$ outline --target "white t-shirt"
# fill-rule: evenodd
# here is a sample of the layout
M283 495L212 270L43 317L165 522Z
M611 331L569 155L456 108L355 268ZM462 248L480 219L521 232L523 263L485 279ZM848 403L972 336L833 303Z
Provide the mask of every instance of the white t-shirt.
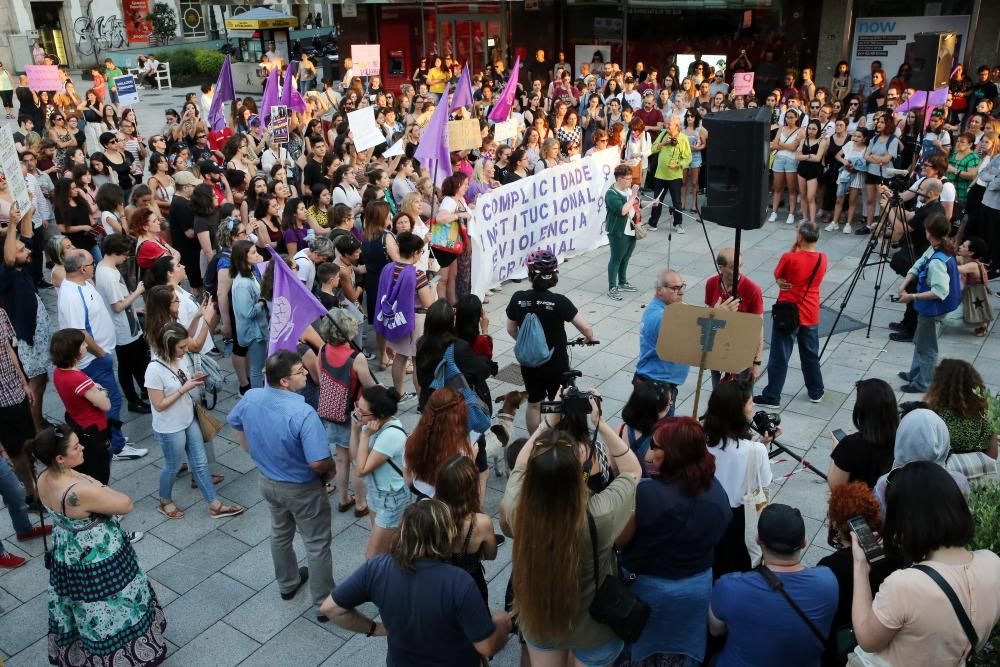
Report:
M129 296L129 292L120 271L114 267L98 264L95 273L96 288L104 300L108 307L114 326L117 345L126 345L135 341L143 334L132 305L120 312L115 312L112 305L121 301Z
M175 291L179 301L179 308L177 322L186 328L189 327L200 309L199 305L192 295L178 286ZM205 354L215 349L214 342L211 332L209 332L200 353ZM203 319L200 321L193 338L200 336L206 324Z
M93 284L88 281L81 285L66 279L60 286L58 294L58 317L61 328L74 328L89 333L100 348L109 354L114 352L116 345L115 329L108 306ZM81 370L87 367L95 358L88 349L78 365Z
M312 292L314 286L316 273L316 267L309 255L309 248L304 248L296 253L293 258L298 268L297 275L301 282L303 282L307 289Z
M360 205L362 201L361 195L355 187L345 184L341 184L334 188L331 194L332 205L340 204L344 204L352 208Z
M412 229L412 233L423 239L428 235L430 229L424 221L418 215ZM429 252L425 242L425 251L421 253L420 258L415 265L418 270L427 272L431 253Z
M152 414L152 428L156 433L169 434L185 430L195 419L193 393L185 393L165 410L159 411L153 405ZM171 396L179 392L183 384L175 369L168 368L163 361L154 356L147 367L144 379L144 386L148 389L157 389L162 391L165 397ZM179 370L189 379L193 378L193 369L189 358L186 354L179 362Z
M957 198L957 194L956 189L953 183L947 180L942 179L942 190L939 199L942 203L946 203L955 202ZM919 190L920 186L926 177L920 176L909 189L916 194ZM918 208L924 205L918 198L915 205Z
M109 222L109 220L113 220L118 223L121 228L121 221L114 213L107 211L101 211L101 222L106 234L110 235L118 232Z
M721 445L708 448L710 452L714 455L716 466L715 476L728 495L731 507L735 508L742 505L742 499L746 489L747 461L748 453L751 449L749 441L741 439L737 442L731 439L725 441L725 449ZM761 483L765 488L772 483L772 475L770 461L766 456L762 456L759 473Z

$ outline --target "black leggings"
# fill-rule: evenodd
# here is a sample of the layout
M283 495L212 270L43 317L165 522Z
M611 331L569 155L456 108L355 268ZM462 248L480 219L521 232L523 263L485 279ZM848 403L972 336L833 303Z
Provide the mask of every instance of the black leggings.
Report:
M660 197L661 204L653 208L649 221L649 225L654 228L657 227L660 216L666 205L666 199L665 194L661 196L661 193L665 190L669 190L672 205L674 210L673 215L673 225L678 226L682 224L681 211L683 208L683 202L681 198L682 179L676 179L666 180L654 178L654 195Z
M7 90L5 91L0 91L0 98L4 107L8 109L13 109L13 90Z
M115 347L118 364L118 379L123 394L128 402L133 403L140 400L140 395L145 395L144 380L147 366L150 360L150 351L144 335L130 343ZM138 385L138 392L135 390Z

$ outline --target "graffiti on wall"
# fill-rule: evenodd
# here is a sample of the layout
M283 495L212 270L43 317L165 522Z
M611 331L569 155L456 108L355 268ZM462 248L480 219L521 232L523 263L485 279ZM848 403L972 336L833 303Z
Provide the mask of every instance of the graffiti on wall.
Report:
M74 23L74 31L77 51L82 56L98 55L105 50L121 48L128 45L124 24L119 16L102 16L92 19L88 16L80 16Z

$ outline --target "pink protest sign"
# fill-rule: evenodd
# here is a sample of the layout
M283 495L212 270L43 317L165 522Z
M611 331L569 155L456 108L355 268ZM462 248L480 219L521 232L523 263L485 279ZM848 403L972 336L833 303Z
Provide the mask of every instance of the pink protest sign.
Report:
M734 74L732 95L752 95L754 79L754 72L743 72Z
M26 65L25 69L28 80L28 85L31 90L36 92L41 91L56 91L62 89L62 83L59 72L58 66L52 65Z
M351 46L351 53L353 73L356 76L371 76L380 74L380 44L356 44Z

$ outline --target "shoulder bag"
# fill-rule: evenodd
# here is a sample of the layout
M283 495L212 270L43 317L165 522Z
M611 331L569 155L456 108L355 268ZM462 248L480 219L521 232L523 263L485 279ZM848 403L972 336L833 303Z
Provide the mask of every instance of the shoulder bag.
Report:
M803 292L802 298L799 302L791 301L777 301L772 307L771 315L774 327L780 331L787 332L795 331L800 325L799 307L802 300L804 301L814 280L822 261L822 254L820 254Z
M826 638L816 625L802 610L789 595L785 589L782 581L770 570L763 564L754 568L768 583L771 589L781 594L819 640L823 647L826 643Z
M595 593L589 609L591 617L596 621L607 626L624 641L632 643L639 639L651 615L651 606L632 593L627 583L618 576L606 576L603 581L599 581L598 535L595 522L588 509L587 516L592 552Z
M962 310L965 323L970 324L979 324L990 323L995 318L985 270L982 264L977 262L980 273L981 283L977 284L966 284L962 294Z
M747 456L747 470L745 480L745 492L742 499L745 523L744 536L744 542L749 554L751 564L755 565L761 562L762 556L761 548L757 541L757 527L760 514L768 503L767 493L761 482L760 475L761 456L766 457L766 452L762 452L763 446L760 442L749 441L749 450Z
M949 600L962 628L971 644L970 652L967 657L971 657L977 651L979 640L976 630L968 615L954 591L944 578L935 569L923 564L918 564L911 566L915 569L925 573L936 583Z

